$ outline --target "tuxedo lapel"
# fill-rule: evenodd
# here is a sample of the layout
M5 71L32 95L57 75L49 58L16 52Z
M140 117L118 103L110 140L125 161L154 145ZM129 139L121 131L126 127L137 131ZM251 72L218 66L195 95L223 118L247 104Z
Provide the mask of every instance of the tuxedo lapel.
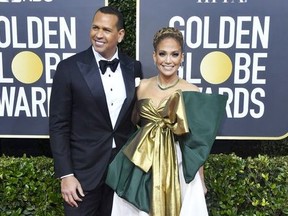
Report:
M123 78L125 84L126 94L126 98L123 104L117 120L116 123L115 128L117 128L122 119L131 107L131 104L133 101L135 93L135 83L134 66L134 62L130 60L120 53L119 54L120 65L121 69Z
M87 62L83 62L79 61L77 63L79 69L82 74L91 93L95 99L95 103L97 104L97 108L101 111L105 119L111 124L109 113L108 109L104 90L100 75L100 72L94 57L92 49L90 53L88 48L87 53Z

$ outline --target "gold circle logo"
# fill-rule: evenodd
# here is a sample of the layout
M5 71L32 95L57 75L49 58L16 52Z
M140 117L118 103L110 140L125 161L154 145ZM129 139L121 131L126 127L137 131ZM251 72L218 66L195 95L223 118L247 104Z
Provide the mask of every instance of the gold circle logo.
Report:
M26 84L30 84L35 82L39 80L42 75L43 71L43 65L41 60L39 56L34 53L30 51L24 51L19 53L13 58L12 63L12 72L15 78L19 81Z
M200 71L203 78L208 82L212 84L220 84L226 81L230 76L232 72L232 62L230 58L225 53L218 51L213 51L215 52L208 53L202 60L200 66Z

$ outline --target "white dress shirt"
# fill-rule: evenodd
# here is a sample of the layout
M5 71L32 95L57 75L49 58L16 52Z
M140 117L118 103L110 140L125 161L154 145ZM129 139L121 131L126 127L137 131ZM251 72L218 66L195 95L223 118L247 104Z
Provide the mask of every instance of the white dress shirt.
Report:
M126 99L126 91L124 82L120 65L120 63L119 63L115 72L111 71L110 67L107 67L106 73L102 74L100 67L99 69L101 78L105 93L106 97L107 104L110 116L111 123L114 129L119 114L125 99ZM97 63L99 67L99 61L102 60L108 60L103 57L99 54L100 53L95 52L94 48L92 47L93 52ZM118 50L117 50L113 57L109 59L111 61L115 58L119 59L118 54ZM113 139L112 147L114 148L116 147L115 140Z

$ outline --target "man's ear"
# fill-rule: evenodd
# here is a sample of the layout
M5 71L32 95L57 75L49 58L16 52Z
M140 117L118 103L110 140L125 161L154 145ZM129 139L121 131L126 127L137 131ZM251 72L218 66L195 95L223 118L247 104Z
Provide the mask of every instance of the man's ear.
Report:
M118 43L121 43L123 40L125 35L125 31L126 30L122 29L118 31Z

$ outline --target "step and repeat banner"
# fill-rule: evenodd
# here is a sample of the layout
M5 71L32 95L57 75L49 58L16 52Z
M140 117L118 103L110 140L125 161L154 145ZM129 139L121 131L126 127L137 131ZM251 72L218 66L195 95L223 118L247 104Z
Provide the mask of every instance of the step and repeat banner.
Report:
M50 97L52 81L56 68L59 61L87 48L90 46L89 33L92 19L96 9L108 3L104 1L87 0L84 2L76 0L0 0L0 137L11 137L48 138L49 101Z
M185 44L185 61L178 74L189 82L197 85L202 92L228 95L228 102L226 108L226 116L219 132L218 139L281 139L288 136L288 54L288 0L282 0L167 0L137 0L137 57L142 63L146 77L155 76L157 72L153 62L152 55L153 50L152 43L154 33L161 28L167 26L176 27L183 33Z
M288 71L287 67L288 59L288 0L156 0L137 0L137 57L142 63L145 77L149 77L157 74L152 58L153 49L152 45L153 35L159 29L165 26L174 26L182 31L185 41L185 63L178 73L181 77L198 86L202 92L223 94L228 95L228 101L226 109L226 116L220 129L218 139L281 139L288 136ZM48 138L49 101L50 97L52 80L57 65L61 60L87 48L90 44L89 37L89 30L92 18L96 9L109 3L104 1L88 0L84 2L76 0L0 0L0 138L20 137L39 138Z

